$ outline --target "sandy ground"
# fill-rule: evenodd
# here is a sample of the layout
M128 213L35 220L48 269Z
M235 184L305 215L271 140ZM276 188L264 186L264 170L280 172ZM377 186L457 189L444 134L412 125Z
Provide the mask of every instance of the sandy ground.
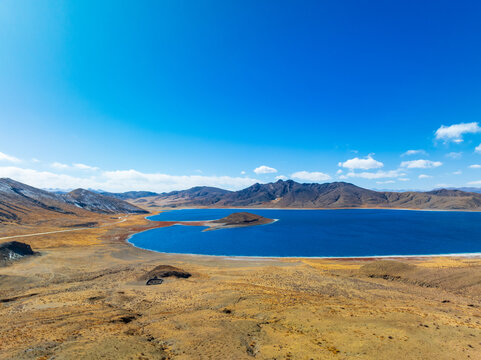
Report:
M251 259L159 254L135 248L125 242L127 235L156 225L140 216L129 216L125 222L99 228L20 238L42 254L0 269L0 359L347 359L481 359L481 258L412 258L386 262L369 259ZM188 279L168 278L162 285L148 286L138 278L160 264L173 265L194 274ZM8 235L15 235L11 228Z

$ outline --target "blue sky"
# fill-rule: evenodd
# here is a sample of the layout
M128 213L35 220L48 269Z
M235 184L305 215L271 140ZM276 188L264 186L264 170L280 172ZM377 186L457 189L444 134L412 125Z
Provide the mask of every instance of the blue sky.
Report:
M279 177L304 182L349 181L364 187L383 189L429 189L442 186L481 186L481 165L481 127L481 45L480 1L238 1L110 1L0 1L0 174L40 187L55 188L89 187L117 191L138 189L164 191L208 184L236 190L257 182L275 181Z

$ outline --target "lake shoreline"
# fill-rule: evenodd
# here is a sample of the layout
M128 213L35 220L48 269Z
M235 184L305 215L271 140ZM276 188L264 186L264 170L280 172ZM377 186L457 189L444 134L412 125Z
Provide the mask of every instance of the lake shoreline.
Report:
M312 208L308 207L304 208L290 207L278 208L280 207L204 207L197 206L193 207L160 207L155 210L149 210L156 213L156 214L168 211L183 210L208 210L206 209L215 210L226 210L230 209L235 210L249 210L253 211L258 210L294 210L292 211L307 210L311 211L314 210L322 211L347 210L383 210L402 211L425 212L456 212L479 213L481 212L481 210L459 209L429 209L407 208L373 207L348 207L326 208ZM150 216L155 216L153 215L147 215Z
M298 256L248 255L206 254L174 252L166 252L142 247L136 245L130 241L132 237L139 233L136 233L129 236L125 241L130 245L136 248L162 254L190 256L194 257L198 256L227 259L268 260L300 260L304 259L337 260L353 260L366 261L384 259L420 259L441 257L444 258L481 258L481 252L461 252L425 254L398 254L376 255L340 256ZM273 208L197 208L179 208L168 210L160 211L154 214L151 214L145 217L146 220L154 222L161 223L160 226L149 229L141 232L153 230L159 228L169 227L174 225L210 227L206 224L214 220L200 220L162 221L149 219L165 211L188 210L236 210L240 209L247 210L337 210L382 210L433 211L431 210L403 209L369 208L339 209L313 209ZM433 210L444 212L466 212L455 210ZM279 219L274 219L274 221L266 225L275 224ZM165 227L164 223L171 223Z

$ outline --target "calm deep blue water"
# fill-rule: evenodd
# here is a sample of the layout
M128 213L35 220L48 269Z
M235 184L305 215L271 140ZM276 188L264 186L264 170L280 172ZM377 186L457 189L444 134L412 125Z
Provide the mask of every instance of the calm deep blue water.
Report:
M248 256L303 257L339 257L356 256L411 255L481 253L481 212L442 212L387 210L278 210L256 209L247 211L270 218L279 220L275 223L267 225L202 232L205 227L183 226L175 226L150 230L131 237L130 242L136 246L161 252L214 255ZM210 220L222 218L230 214L242 210L228 209L189 209L165 212L149 218L153 220Z

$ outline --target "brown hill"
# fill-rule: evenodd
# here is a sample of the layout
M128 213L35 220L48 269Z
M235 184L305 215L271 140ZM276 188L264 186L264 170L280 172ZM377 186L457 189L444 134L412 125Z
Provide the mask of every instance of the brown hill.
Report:
M66 201L82 208L93 212L114 214L117 213L147 213L146 211L135 206L125 201L83 189L76 189L67 194L61 196Z
M201 192L198 188L157 195L159 196L142 198L132 201L133 204L146 207L192 207L196 206L223 207L300 208L367 208L372 207L422 209L481 210L481 194L466 192L458 190L449 190L443 189L427 192L381 192L365 189L352 184L343 182L302 184L290 180L286 181L280 180L274 183L262 184L255 184L245 189L233 192L215 188L203 188Z
M273 222L274 220L266 218L262 216L246 212L238 212L229 215L221 219L211 221L211 223L221 224L224 226L248 226L266 224Z
M59 218L76 220L84 218L88 218L95 217L95 213L103 214L124 213L146 213L146 211L124 201L107 197L99 194L92 193L86 190L79 189L68 194L57 194L46 191L6 178L0 179L0 223L20 223L24 224L29 223L33 224L48 219Z

